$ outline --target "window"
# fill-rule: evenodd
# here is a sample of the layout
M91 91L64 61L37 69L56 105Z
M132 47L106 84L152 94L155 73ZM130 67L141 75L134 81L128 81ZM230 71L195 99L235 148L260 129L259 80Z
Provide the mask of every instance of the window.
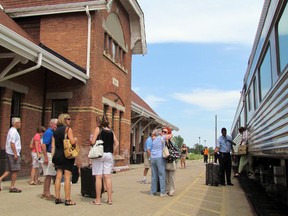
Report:
M58 116L62 113L68 113L68 102L65 98L64 100L53 100L52 103L52 118L58 118Z
M256 110L258 108L259 104L259 99L258 84L256 76L253 81L253 90L254 96L253 94L254 102L254 109Z
M124 69L125 67L125 52L119 44L107 33L105 33L104 38L104 54L112 61L119 66Z
M270 48L269 46L264 56L263 62L261 63L259 71L260 87L260 100L261 102L272 86L272 80L271 63L271 59Z
M248 110L250 113L252 106L252 95L250 89L248 92Z
M13 92L12 97L11 112L11 118L16 117L20 117L20 106L21 98L21 94L17 92Z
M288 7L286 4L285 10L284 10L280 20L279 20L277 28L278 43L279 49L279 56L280 72L283 72L288 63L288 48L287 50L288 44L288 27L287 23L288 15Z

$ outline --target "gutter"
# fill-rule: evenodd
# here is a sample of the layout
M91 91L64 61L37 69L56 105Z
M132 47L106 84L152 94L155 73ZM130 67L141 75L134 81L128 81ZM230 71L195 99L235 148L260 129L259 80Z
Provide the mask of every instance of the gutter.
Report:
M89 12L89 6L86 6L86 12L88 19L88 25L87 46L87 56L86 71L86 75L89 76L90 76L90 60L91 44L91 16Z

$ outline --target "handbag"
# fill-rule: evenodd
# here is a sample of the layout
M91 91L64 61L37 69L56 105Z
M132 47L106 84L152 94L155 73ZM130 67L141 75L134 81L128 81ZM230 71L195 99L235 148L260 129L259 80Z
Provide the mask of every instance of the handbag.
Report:
M71 144L69 139L67 139L67 133L65 133L65 137L63 141L64 154L67 159L72 159L77 157L79 153L80 149L78 145L76 143L74 147L72 144Z
M165 143L162 151L163 155L164 158L168 158L170 154L169 151L169 150L166 144Z
M170 170L171 171L176 170L176 163L174 160L172 163L168 163L167 161L166 166L166 170Z
M247 154L247 147L249 146L245 145L239 145L237 153L239 155L243 155Z
M103 156L103 145L101 144L105 143L103 141L99 139L98 141L97 139L95 143L92 147L89 152L88 156L91 160L92 159L98 158Z

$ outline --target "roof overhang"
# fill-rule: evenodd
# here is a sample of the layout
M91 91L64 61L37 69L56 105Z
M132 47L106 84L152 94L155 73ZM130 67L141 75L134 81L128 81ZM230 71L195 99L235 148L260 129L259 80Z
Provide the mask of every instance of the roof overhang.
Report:
M72 3L58 4L48 5L42 6L28 7L5 9L5 12L12 18L28 17L33 16L38 16L56 14L68 13L77 12L85 12L86 10L86 6L88 6L90 11L100 10L107 9L107 2L104 0L93 0L95 1L82 2Z
M172 130L179 131L179 128L175 126L161 118L157 115L154 113L153 113L139 105L132 101L131 104L131 110L136 113L144 117L154 119L156 123L160 124L161 125L169 125Z
M0 45L24 58L25 58L36 63L38 62L38 58L41 53L42 57L42 61L41 66L42 66L68 79L76 78L84 83L90 78L86 74L71 65L45 50L39 46L25 38L16 33L0 23Z
M5 8L5 12L12 18L17 18L33 16L40 16L45 15L66 13L81 12L86 12L86 7L90 11L104 10L105 9L109 11L114 0L105 1L107 0L95 0L93 1L73 3L58 4L41 6L16 8L6 9ZM143 54L143 55L147 53L147 49L145 29L144 20L144 15L142 10L136 0L119 0L127 11L130 19L131 43L132 54Z

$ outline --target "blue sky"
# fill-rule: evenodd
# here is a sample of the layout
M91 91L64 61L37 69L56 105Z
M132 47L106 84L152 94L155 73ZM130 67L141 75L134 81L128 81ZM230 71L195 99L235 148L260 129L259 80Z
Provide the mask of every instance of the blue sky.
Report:
M179 1L171 0L137 0L144 13L147 48L147 54L143 56L134 54L132 62L132 89L153 108L159 116L179 128L177 132L173 131L173 135L181 135L187 145L191 147L200 140L200 144L215 147L215 118L217 114L217 138L222 127L226 127L229 133L239 99L248 60L256 32L264 0L213 0L183 0Z

